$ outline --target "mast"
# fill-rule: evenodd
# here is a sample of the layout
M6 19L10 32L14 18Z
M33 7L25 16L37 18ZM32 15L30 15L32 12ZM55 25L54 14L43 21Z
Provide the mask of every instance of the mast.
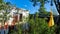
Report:
M55 5L58 12L60 15L60 1L58 0L54 0Z

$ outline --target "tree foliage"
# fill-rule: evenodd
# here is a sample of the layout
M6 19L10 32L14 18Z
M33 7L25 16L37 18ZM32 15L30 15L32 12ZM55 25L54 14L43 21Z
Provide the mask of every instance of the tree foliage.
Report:
M38 18L38 13L36 13L36 15L35 19L33 19L34 17L33 18L29 20L29 22L31 26L31 33L29 34L55 34L55 31L54 33L55 29L55 26L51 27L52 28L48 27L48 23L45 18ZM32 17L32 16L31 15L31 17Z
M3 2L3 0L0 0L0 10L5 10L11 8L10 4L11 5L9 2Z

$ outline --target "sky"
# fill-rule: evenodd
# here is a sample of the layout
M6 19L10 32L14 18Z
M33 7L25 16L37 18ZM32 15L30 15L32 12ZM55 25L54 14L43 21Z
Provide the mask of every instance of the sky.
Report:
M29 10L30 14L33 14L38 11L39 7L39 5L34 7L32 2L31 2L28 0L3 0L6 2L10 2L11 4L15 4L17 8L21 8ZM51 3L47 3L46 5L45 3L45 7L47 11L50 11L51 7L50 4ZM52 8L55 8L56 12L57 11L55 7L55 4Z

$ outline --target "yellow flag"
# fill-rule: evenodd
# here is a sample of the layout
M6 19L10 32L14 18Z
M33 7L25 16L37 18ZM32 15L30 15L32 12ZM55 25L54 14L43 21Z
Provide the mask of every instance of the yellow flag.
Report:
M50 12L50 19L48 25L50 27L54 25L54 21L52 12Z

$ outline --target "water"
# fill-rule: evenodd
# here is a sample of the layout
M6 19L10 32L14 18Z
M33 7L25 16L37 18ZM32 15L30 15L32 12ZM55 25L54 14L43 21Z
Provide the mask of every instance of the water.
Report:
M29 30L29 25L30 27L29 23L25 23L25 25L24 23L22 27L24 32L24 30L30 31ZM6 30L5 31L3 27L0 31L0 34L8 34L10 28L9 28ZM18 31L16 27L17 26L14 26L14 30L17 31Z
M2 34L4 34L4 30L3 28L0 32Z
M1 29L0 32L0 34L8 34L8 28L7 30Z

